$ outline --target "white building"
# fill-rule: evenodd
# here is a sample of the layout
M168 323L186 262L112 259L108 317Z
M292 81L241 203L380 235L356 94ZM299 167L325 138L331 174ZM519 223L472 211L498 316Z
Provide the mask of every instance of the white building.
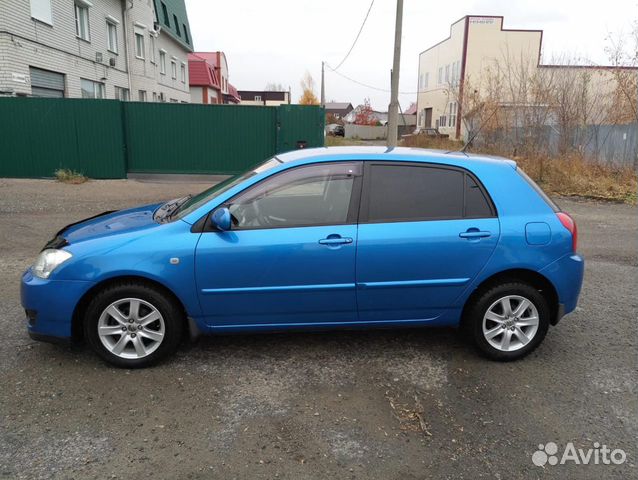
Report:
M466 126L462 120L464 113L460 108L469 95L481 96L491 88L486 81L511 67L532 75L538 73L545 77L586 76L591 87L589 91L592 96L604 97L610 95L616 85L614 74L617 70L636 71L631 67L615 67L560 65L546 65L541 62L542 30L507 29L503 27L503 16L465 16L451 25L449 37L423 51L419 56L417 107L417 124L419 128L437 127L443 133L449 134L451 138L461 138L466 136ZM515 99L504 96L497 100L502 108L523 107L533 109L547 106L538 104L517 104ZM601 111L606 105L601 105Z
M190 29L183 0L1 0L0 5L0 94L7 95L82 98L105 98L127 100L188 102L190 98L188 82L187 53L193 50Z

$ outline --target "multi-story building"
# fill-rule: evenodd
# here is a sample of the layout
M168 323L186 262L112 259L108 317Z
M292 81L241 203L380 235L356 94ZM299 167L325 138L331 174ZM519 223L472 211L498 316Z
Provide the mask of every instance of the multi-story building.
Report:
M187 55L192 49L192 40L184 0L1 0L0 5L0 94L8 95L83 98L106 98L126 100L188 102L190 98L187 63Z
M245 105L278 106L284 104L290 104L291 102L290 91L255 91L241 90L237 92L241 98L240 104Z
M217 50L216 52L196 52L188 56L189 66L192 76L190 84L191 102L195 103L212 104L222 103L225 104L238 104L241 100L238 91L233 85L229 83L229 73L228 64L225 53Z
M531 103L520 95L522 78L526 76L546 79L553 78L555 83L577 75L586 79L591 96L600 97L609 96L615 85L614 75L620 67L613 67L562 65L545 65L541 63L542 30L504 29L502 16L466 16L451 25L450 36L422 52L419 57L419 67L417 105L417 123L419 128L437 127L440 131L458 139L467 136L466 125L461 119L470 112L462 112L462 105L468 105L470 96L482 98L495 93L499 98L493 99L504 109L523 105L527 109L549 109L548 105L537 101Z

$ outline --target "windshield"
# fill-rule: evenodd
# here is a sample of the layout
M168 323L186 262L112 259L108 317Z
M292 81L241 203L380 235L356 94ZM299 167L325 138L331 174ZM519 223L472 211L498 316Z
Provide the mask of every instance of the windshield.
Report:
M274 157L244 173L231 177L190 198L179 206L178 210L174 212L173 218L181 218L194 211L217 196L223 193L247 179L251 177L271 169L284 162Z

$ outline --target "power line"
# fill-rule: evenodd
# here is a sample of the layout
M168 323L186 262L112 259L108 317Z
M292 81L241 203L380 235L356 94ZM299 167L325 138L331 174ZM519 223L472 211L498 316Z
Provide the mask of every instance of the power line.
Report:
M345 79L364 87L381 92L390 93L390 89L378 87L361 82L346 75L338 71L327 63L324 64L329 70ZM411 92L400 91L399 94L406 95L415 95L419 93L419 91Z
M345 56L337 66L334 70L338 70L346 60L352 51L356 44L361 34L370 13L370 12L375 0L372 0L369 7L362 24L356 36L352 45L349 50Z

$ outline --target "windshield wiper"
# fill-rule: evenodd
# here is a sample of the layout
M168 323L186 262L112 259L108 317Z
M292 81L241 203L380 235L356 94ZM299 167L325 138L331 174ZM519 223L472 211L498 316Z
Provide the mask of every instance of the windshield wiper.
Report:
M188 194L188 195L176 201L170 205L165 216L166 219L169 220L173 217L186 202L192 198L192 194Z
M192 197L190 193L189 195L172 200L169 201L164 204L156 211L155 215L155 219L160 221L169 220L172 214L184 203Z

